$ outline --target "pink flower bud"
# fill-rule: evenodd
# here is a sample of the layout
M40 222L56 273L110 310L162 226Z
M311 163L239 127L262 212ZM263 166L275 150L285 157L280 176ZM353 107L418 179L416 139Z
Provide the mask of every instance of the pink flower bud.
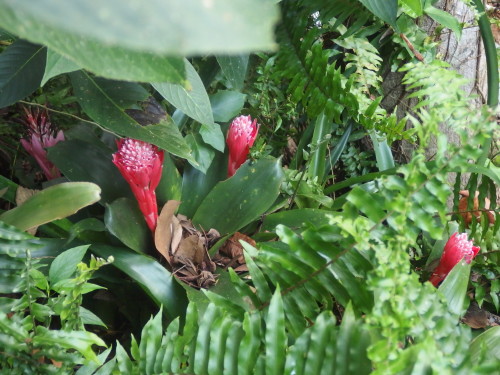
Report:
M469 264L478 253L481 247L473 246L473 242L468 240L467 233L454 233L447 242L444 248L439 264L434 271L429 281L436 287L448 274L453 268L457 264L463 259Z
M236 171L245 161L249 153L250 148L253 145L258 133L259 127L256 119L252 121L251 116L239 116L232 121L228 132L226 141L229 149L228 178L229 177L233 176Z
M56 133L56 129L52 126L47 112L45 111L40 112L38 108L35 110L24 108L26 116L23 120L23 122L28 128L28 133L27 138L21 140L21 144L25 149L37 162L48 180L56 178L61 176L60 171L48 160L46 148L51 147L59 142L64 140L64 135L61 130Z
M150 230L154 233L156 227L158 216L158 211L155 190L159 183L161 178L164 155L164 151L159 151L157 147L151 144L138 140L128 138L126 139L121 139L117 141L118 151L113 156L113 162L117 167L124 178L130 186L134 195L138 201L139 207L144 216Z

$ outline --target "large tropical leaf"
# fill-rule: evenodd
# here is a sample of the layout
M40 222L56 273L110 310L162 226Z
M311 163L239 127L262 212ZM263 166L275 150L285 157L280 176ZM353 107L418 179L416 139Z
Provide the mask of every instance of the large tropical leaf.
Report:
M10 105L32 93L39 87L44 73L46 54L46 48L39 45L32 44L23 40L18 40L0 54L0 108Z

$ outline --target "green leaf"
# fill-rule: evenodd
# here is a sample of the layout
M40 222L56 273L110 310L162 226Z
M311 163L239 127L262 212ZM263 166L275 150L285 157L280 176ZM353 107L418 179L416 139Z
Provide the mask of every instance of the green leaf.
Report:
M305 209L297 209L279 212L271 214L265 217L263 222L262 231L274 231L277 225L281 224L293 229L305 227L308 224L318 227L329 224L330 221L334 214L335 213L324 210L318 209L303 208Z
M99 84L99 80L82 71L78 71L70 74L76 98L85 112L95 121L108 130L117 134L151 143L177 156L193 161L189 148L176 125L169 118L158 124L146 126L141 126L125 112L120 103L112 99L109 85L103 86Z
M113 265L122 271L138 283L153 299L159 305L163 305L171 319L183 315L187 304L187 300L185 291L177 282L174 277L170 272L154 259L150 257L125 248L102 245L93 245L91 249L95 254L106 259L110 256L114 257Z
M283 373L285 363L287 343L287 338L285 328L285 317L283 305L283 301L281 297L281 292L278 285L270 302L266 324L265 345L266 351L266 363L266 374L272 374L279 375Z
M424 9L425 14L427 15L440 24L449 29L453 31L458 39L460 39L462 31L462 28L459 22L455 17L448 13L442 10L430 6Z
M196 161L198 165L194 166L203 173L207 173L207 171L210 166L211 165L215 155L215 151L210 147L204 143L199 134L188 134L185 139L192 151L193 156Z
M245 103L246 95L241 93L237 91L232 91L220 90L215 94L210 96L210 100L213 114L214 118L214 121L221 122L226 122L230 121L234 118L239 115Z
M388 144L385 136L381 136L375 133L375 131L370 131L369 134L373 144L377 162L377 166L380 171L384 171L393 168L395 165L394 160L391 149Z
M123 244L136 251L145 253L153 247L151 232L148 227L140 210L136 202L126 198L120 198L107 205L104 217L105 224L111 234L118 238Z
M376 16L393 27L393 28L397 29L396 21L398 8L398 0L359 0L362 4Z
M62 280L69 279L73 275L76 270L78 263L80 263L90 245L83 245L65 251L60 254L55 258L50 267L49 272L49 279L52 284L54 284Z
M278 7L271 1L237 0L226 0L207 3L195 1L150 1L146 4L140 0L77 0L68 2L64 0L41 0L34 3L29 0L10 0L1 2L0 11L0 23L6 29L21 36L34 39L42 43L55 39L68 49L78 36L81 42L74 45L86 52L87 42L92 41L94 47L120 48L128 53L135 51L147 51L163 54L177 55L221 53L235 53L274 48L273 37L274 25L278 17ZM134 64L131 60L124 59L121 63L125 65ZM67 43L63 44L64 36L68 38Z
M221 68L223 75L227 79L228 83L228 87L237 90L241 90L243 87L245 78L247 73L247 69L249 60L249 54L241 54L243 55L223 56L217 56L216 58Z
M72 181L82 181L93 182L101 187L102 203L110 203L118 198L123 197L133 198L130 188L116 167L112 162L111 150L99 146L99 145L86 142L79 140L69 140L59 143L49 149L48 156L51 161L55 164L68 179Z
M401 0L402 2L403 3L409 7L417 16L421 16L423 13L423 7L422 0Z
M332 172L335 165L339 159L347 144L353 128L352 123L349 123L349 125L344 131L343 135L338 141L334 149L330 152L330 156L325 165L324 179L323 184Z
M449 311L454 314L457 318L460 317L467 307L464 304L467 293L467 289L471 267L472 266L464 261L462 261L453 268L439 287L438 289L445 297L448 303Z
M37 89L40 85L44 73L46 56L46 48L41 46L32 44L23 40L17 40L0 54L0 108L6 107L27 96Z
M224 138L220 129L220 126L214 123L210 101L200 76L186 58L185 65L188 83L189 82L189 89L179 84L165 83L152 83L153 87L169 102L185 114L200 123L202 126L200 133L206 143L211 145L216 149L222 152L224 151Z
M44 86L47 81L56 76L66 73L74 71L81 69L76 63L59 54L51 49L47 49L47 58L45 66L45 71L41 82L41 86Z
M79 314L83 324L90 325L95 325L107 328L107 327L103 321L96 315L91 311L81 306L79 308Z
M171 158L169 154L165 154L164 160L163 167L162 177L158 186L156 189L156 193L159 206L160 208L169 200L176 200L180 201L182 192L182 178Z
M274 202L278 196L280 186L285 177L279 159L263 159L253 163L247 162L240 167L234 176L217 184L204 199L193 218L193 222L207 230L214 227L222 234L237 231L257 218L267 210Z
M487 330L479 335L471 342L469 350L472 360L474 363L478 364L481 359L488 358L495 358L500 361L500 326L495 326Z
M100 194L101 190L96 184L85 182L69 182L59 184L48 188L37 193L24 202L23 204L0 215L1 220L22 230L26 230L58 219L64 218L73 214L82 208L92 204L100 200Z
M327 118L323 111L316 119L314 127L313 139L311 140L312 150L307 171L309 178L313 179L317 178L317 181L323 181L323 175L325 171L325 164L327 148L329 141L325 138L331 133L332 129L331 123Z
M182 204L179 209L179 213L185 214L188 218L192 218L201 203L213 187L220 181L226 177L227 173L227 159L223 154L216 152L213 160L206 174L191 166L187 166L184 170L182 184Z
M123 43L110 43L108 39L109 34L105 31L97 38L79 33L75 28L91 27L88 22L99 22L96 15L98 11L94 5L92 11L87 10L80 10L76 8L90 6L84 2L74 2L68 3L56 0L45 0L32 6L26 1L14 4L0 3L0 23L3 27L28 40L45 45L84 68L104 77L134 81L150 82L155 81L165 81L181 83L184 79L184 70L182 59L178 57L168 56L164 53L158 54L138 49L130 49ZM126 29L121 28L119 22L103 22L100 26L93 29L111 28L115 25L123 31L130 30L130 25L137 25L137 19L131 22L121 23L121 25L127 25ZM69 29L62 23L73 20ZM140 31L137 35L145 35ZM118 19L113 14L114 21ZM126 38L121 41L126 43Z

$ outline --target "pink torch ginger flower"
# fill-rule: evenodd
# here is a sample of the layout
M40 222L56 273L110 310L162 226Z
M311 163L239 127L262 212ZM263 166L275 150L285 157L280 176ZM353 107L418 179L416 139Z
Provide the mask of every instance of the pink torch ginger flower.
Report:
M253 145L258 133L259 126L256 119L252 121L251 116L239 116L232 121L228 132L226 141L228 145L229 151L228 176L229 177L233 176L236 171L245 161L248 155L250 147Z
M447 242L444 248L439 264L431 276L429 281L435 286L445 279L445 278L455 265L459 263L463 259L469 264L478 253L481 247L474 246L472 241L468 240L467 233L454 233Z
M151 144L142 141L126 138L117 141L118 151L113 156L113 162L117 167L124 178L130 186L134 195L138 201L139 207L145 218L147 225L154 234L158 217L158 211L155 190L159 183L161 178L164 155L164 151L159 151L157 147Z
M60 171L48 160L46 148L51 147L59 142L64 140L64 135L61 129L56 134L56 129L52 126L47 112L45 111L40 112L38 109L34 110L24 108L26 115L23 121L28 128L28 135L26 139L21 139L21 144L25 149L37 162L48 180L56 178L61 176Z

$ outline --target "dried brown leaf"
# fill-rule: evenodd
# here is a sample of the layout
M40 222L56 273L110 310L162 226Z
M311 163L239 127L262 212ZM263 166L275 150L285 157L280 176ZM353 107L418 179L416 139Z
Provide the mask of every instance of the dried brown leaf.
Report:
M165 258L170 265L171 261L169 251L172 238L172 219L176 210L180 203L179 201L171 200L164 205L158 218L157 226L155 232L155 245L157 249Z

